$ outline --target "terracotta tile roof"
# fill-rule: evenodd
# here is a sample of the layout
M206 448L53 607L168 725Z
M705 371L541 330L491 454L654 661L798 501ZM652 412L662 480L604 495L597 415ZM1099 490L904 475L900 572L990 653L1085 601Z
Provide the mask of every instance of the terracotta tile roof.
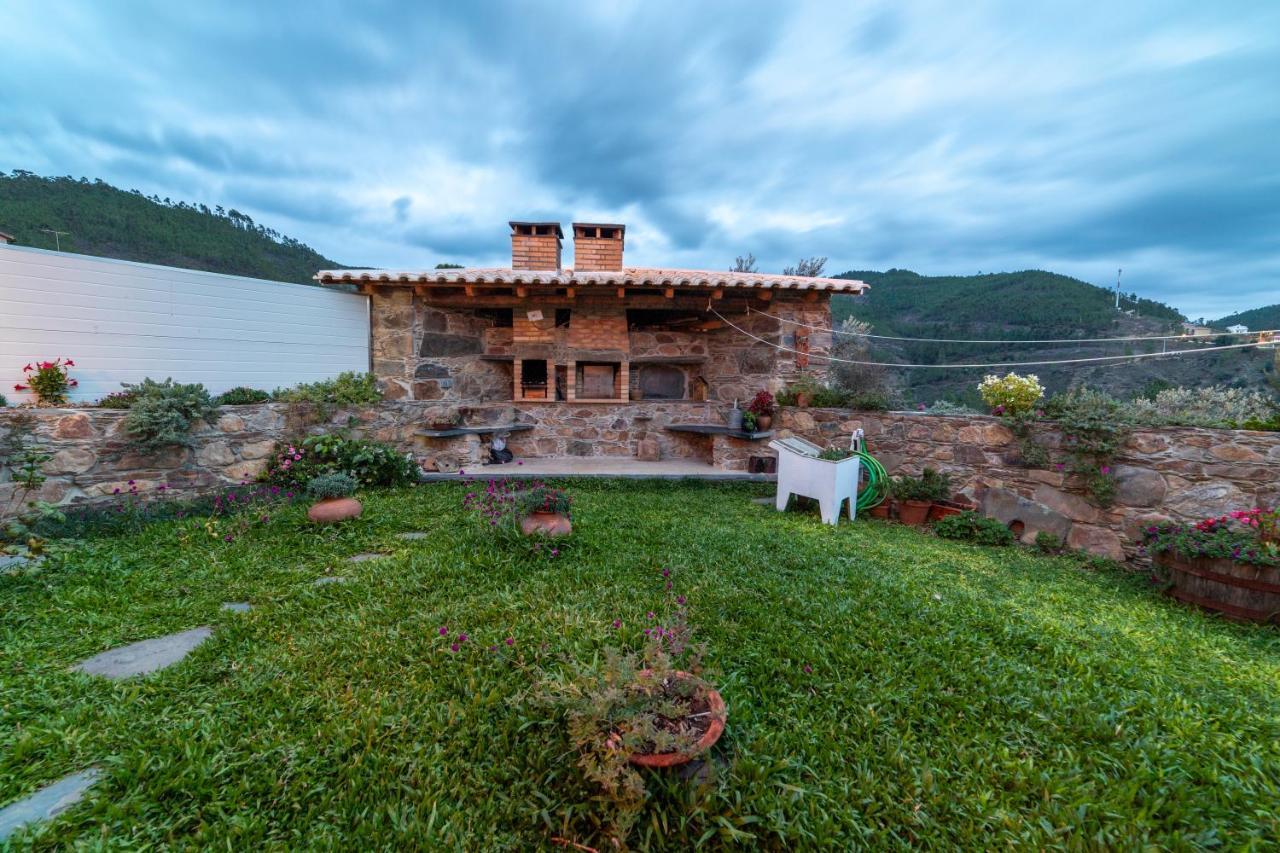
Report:
M854 280L792 276L774 274L629 267L621 270L576 271L568 267L558 271L518 270L507 268L483 268L408 270L353 269L320 271L313 278L321 284L444 285L462 284L589 287L595 285L612 287L629 286L688 288L745 288L860 293L868 289L868 284Z

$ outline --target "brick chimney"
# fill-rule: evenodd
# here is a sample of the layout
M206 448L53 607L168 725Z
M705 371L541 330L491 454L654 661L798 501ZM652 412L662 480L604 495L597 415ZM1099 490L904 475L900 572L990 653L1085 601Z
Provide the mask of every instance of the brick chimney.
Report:
M584 223L573 223L574 237L574 271L617 271L622 269L623 263L625 225L619 224Z
M512 268L523 270L560 270L561 264L563 230L558 222L531 222L511 221L512 259Z

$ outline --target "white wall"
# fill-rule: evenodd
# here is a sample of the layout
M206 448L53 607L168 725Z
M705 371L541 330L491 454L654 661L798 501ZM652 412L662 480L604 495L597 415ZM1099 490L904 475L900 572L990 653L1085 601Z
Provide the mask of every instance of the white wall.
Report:
M0 244L0 390L12 404L28 401L30 395L12 390L23 378L22 366L35 360L71 357L76 363L70 374L80 381L73 400L93 400L145 377L203 383L213 394L241 385L267 390L331 377L345 370L369 370L368 297L321 288Z

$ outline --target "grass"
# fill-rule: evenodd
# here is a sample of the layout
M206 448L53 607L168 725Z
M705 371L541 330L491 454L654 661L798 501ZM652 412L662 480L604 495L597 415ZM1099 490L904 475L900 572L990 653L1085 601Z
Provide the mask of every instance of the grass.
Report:
M668 565L710 650L708 663L729 707L729 727L712 754L710 778L687 782L671 771L647 775L652 795L630 841L654 849L751 845L775 848L1265 846L1280 836L1274 805L1280 798L1280 641L1275 630L1231 625L1164 600L1140 576L1082 571L1077 563L1016 550L975 548L874 521L826 528L813 517L753 505L758 486L590 483L574 485L576 540L557 559L539 560L497 547L460 512L463 487L437 486L366 495L364 518L324 533L306 527L301 506L285 509L231 543L209 536L194 520L157 522L134 536L98 539L30 574L0 577L0 805L91 763L105 772L91 799L14 841L32 847L531 848L557 835L600 846L593 792L580 779L562 726L525 698L535 677L595 655L620 634L632 645L664 595L658 569ZM106 648L203 624L216 625L215 636L183 663L155 675L120 683L72 673L68 666ZM252 601L245 616L219 611L222 601ZM346 556L384 551L386 559L347 564ZM456 631L472 637L456 655L446 649ZM314 587L312 579L343 574L348 583ZM410 529L431 534L420 542L395 538Z

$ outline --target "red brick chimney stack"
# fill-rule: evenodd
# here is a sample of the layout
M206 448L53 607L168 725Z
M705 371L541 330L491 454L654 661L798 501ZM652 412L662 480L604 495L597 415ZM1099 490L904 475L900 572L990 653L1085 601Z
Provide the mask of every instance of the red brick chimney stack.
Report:
M573 223L574 237L574 271L620 271L623 267L625 225L619 224L585 223Z
M522 270L559 270L561 266L563 232L558 222L531 222L511 221L512 257L512 268Z

